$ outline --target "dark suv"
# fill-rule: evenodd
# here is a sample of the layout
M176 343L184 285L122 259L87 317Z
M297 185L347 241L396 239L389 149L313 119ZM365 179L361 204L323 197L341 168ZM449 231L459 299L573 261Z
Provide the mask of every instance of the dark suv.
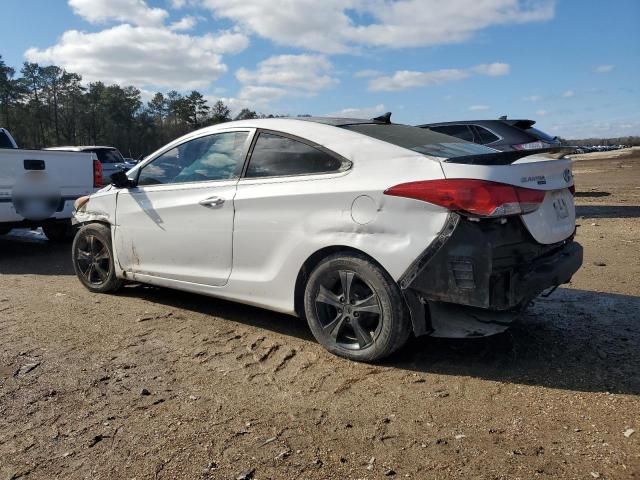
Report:
M536 122L532 120L522 119L508 119L502 116L499 120L477 120L445 122L417 125L421 128L426 128L441 133L479 144L485 145L503 151L515 151L530 150L550 152L548 151L556 151L562 147L559 139L533 127Z

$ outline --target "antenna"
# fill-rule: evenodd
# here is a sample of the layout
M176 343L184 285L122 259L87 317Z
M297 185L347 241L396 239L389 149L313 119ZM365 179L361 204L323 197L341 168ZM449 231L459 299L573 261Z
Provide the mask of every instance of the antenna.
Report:
M375 121L382 122L386 124L390 124L391 122L391 118L392 112L386 112L386 113L380 116L376 117L371 120Z

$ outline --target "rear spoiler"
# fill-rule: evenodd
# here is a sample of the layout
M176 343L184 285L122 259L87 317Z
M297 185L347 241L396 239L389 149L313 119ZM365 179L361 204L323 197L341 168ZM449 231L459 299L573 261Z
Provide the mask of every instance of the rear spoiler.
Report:
M513 163L522 158L532 155L542 154L548 159L557 159L562 158L566 155L573 152L576 149L573 147L556 147L543 149L512 151L501 151L483 154L471 155L449 158L444 161L448 163L453 163L475 165L508 165Z

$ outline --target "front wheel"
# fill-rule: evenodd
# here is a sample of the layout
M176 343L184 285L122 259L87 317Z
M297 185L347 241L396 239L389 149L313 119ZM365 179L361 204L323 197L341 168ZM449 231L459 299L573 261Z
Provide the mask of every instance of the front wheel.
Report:
M72 247L72 254L74 269L81 283L92 292L101 293L107 293L115 291L122 285L122 281L116 277L110 229L106 226L101 224L88 224L80 229L74 239Z
M306 285L304 302L307 321L316 340L332 353L352 360L368 362L381 359L389 355L404 345L410 334L410 324L407 311L400 291L397 285L382 268L362 255L343 255L337 254L326 258L313 270Z

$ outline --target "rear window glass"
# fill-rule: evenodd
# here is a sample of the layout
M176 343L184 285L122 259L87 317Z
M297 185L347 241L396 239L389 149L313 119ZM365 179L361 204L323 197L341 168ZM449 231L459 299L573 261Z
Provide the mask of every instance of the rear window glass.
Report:
M2 131L0 131L0 148L7 149L12 149L15 147L14 146L6 134Z
M524 130L527 133L539 139L544 141L551 142L556 141L556 137L550 135L538 129L532 127Z
M500 139L499 137L491 132L485 128L480 126L475 126L478 138L478 143L485 145L496 141Z
M470 128L466 125L445 125L441 126L428 127L432 130L441 133L459 138L466 141L472 142L474 141L473 134Z
M426 129L404 125L390 124L361 124L342 127L389 143L427 155L447 158L490 153L496 153L494 149L480 145L459 140L454 137L446 135Z
M125 161L122 156L118 150L112 149L96 149L94 150L88 150L93 152L97 155L98 159L102 163L121 163Z

